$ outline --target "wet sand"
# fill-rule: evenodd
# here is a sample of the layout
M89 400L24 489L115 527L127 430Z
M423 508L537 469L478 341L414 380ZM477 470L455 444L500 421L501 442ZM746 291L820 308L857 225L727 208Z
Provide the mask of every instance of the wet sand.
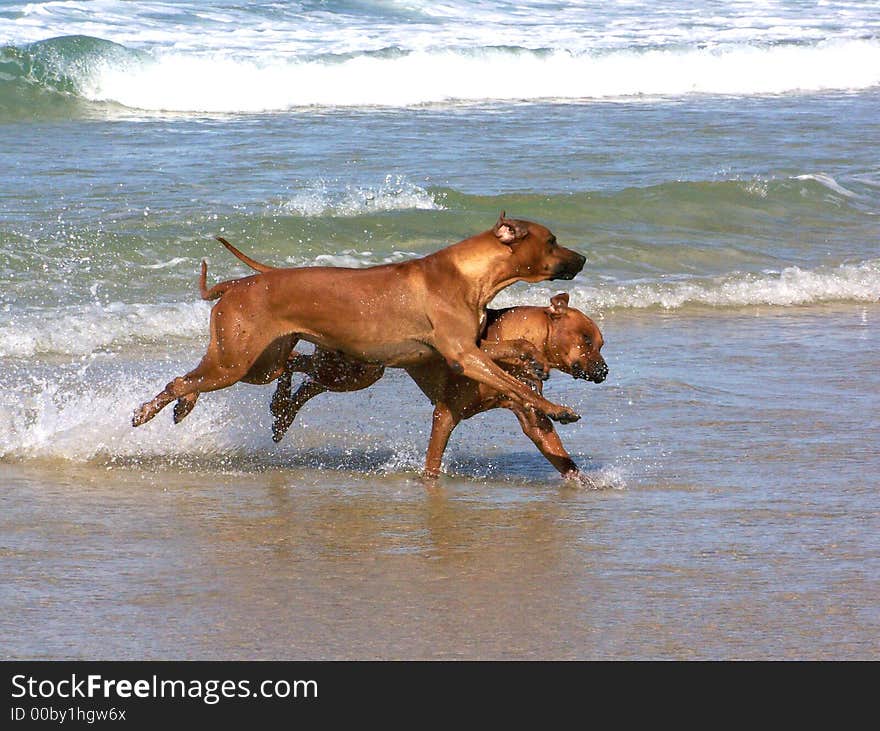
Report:
M5 589L2 604L4 658L89 659L644 658L876 658L878 652L877 577L864 569L865 548L845 513L792 502L748 508L717 491L683 487L662 490L594 491L516 486L492 489L455 480L426 493L416 479L282 473L206 478L164 473L147 476L123 471L76 470L60 481L49 470L7 469L14 483L3 497Z

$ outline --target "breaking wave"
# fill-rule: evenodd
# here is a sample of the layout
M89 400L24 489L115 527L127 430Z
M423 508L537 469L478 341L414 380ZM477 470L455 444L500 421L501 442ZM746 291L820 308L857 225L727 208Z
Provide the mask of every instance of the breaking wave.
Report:
M66 36L22 46L9 46L0 51L0 106L46 105L48 94L154 112L228 113L265 112L314 107L404 107L438 103L511 102L541 100L575 101L711 94L740 96L866 89L880 84L880 41L873 39L840 39L814 42L740 43L586 50L540 49L501 46L405 50L397 47L339 55L254 57L213 51L198 53L165 49L145 51L86 36ZM515 79L515 83L499 84L499 79Z
M311 218L333 216L346 217L361 216L379 212L410 210L441 210L445 207L439 201L437 196L400 176L389 176L377 187L348 186L342 191L332 189L326 182L320 181L309 187L297 192L279 205L279 212L288 215L295 215Z

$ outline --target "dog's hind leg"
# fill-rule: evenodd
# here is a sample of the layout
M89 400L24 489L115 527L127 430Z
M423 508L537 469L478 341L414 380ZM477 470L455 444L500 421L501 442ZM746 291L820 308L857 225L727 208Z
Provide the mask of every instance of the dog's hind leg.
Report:
M199 396L199 392L194 392L178 399L173 411L174 417L173 419L175 424L179 423L192 411L195 406Z
M280 441L296 417L300 409L312 398L328 390L326 387L307 377L294 394L290 395L289 386L290 376L287 370L282 378L287 378L288 398L276 400L278 391L272 402L272 413L276 416L272 427L273 439L276 443ZM278 390L282 388L282 383L279 384Z
M199 393L221 389L230 386L239 381L248 368L223 369L218 367L206 357L198 367L189 373L168 383L164 389L151 400L141 405L135 412L132 419L132 426L140 426L150 420L167 405L176 400L189 404L189 406L178 407L183 413L182 418L192 409Z
M282 413L291 399L291 388L292 376L294 372L309 373L313 356L303 354L293 350L288 357L283 371L278 379L277 385L270 404L270 411L275 417Z
M137 427L152 419L161 409L176 400L185 402L179 406L180 419L187 414L194 402L189 403L191 395L221 389L232 385L252 374L252 368L259 370L266 351L286 335L282 332L275 331L267 327L257 327L245 306L252 280L238 280L212 308L210 322L211 339L207 351L198 366L188 373L169 382L164 389L151 400L144 403L133 414L132 425Z
M220 362L217 348L212 345L198 366L188 373L169 382L164 389L151 400L141 405L135 412L132 419L132 426L140 426L153 418L156 414L173 401L178 400L178 405L175 411L180 414L178 421L191 411L200 393L222 389L235 384L248 374L249 370L258 356L247 357L247 353L263 353L269 342L252 341L250 349L237 350L234 354L242 359L236 362L228 363L231 358L226 359L227 363Z

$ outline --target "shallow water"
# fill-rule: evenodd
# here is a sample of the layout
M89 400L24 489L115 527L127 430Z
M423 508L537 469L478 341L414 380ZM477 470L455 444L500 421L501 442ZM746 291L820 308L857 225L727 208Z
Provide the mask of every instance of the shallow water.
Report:
M840 2L655 3L650 9L614 2L533 3L528 7L475 1L382 3L27 3L0 0L0 647L5 658L344 658L389 657L646 658L878 658L880 400L880 173L872 140L880 139L880 18L871 5ZM167 412L139 430L129 426L133 408L197 363L205 347L209 309L195 290L199 260L208 258L210 282L245 272L212 238L220 234L267 264L361 266L416 257L490 227L500 211L544 223L589 261L575 281L510 287L495 304L543 304L560 290L602 326L610 375L600 386L553 375L546 392L585 415L559 431L590 483L565 486L503 411L479 416L456 429L435 491L416 480L429 430L430 406L402 372L393 371L367 392L319 397L308 406L280 446L270 441L269 388L242 385L203 397L192 415L176 427Z

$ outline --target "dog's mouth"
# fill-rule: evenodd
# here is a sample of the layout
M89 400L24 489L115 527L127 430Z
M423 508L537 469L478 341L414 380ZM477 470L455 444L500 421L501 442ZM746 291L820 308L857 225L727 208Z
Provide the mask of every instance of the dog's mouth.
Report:
M562 271L557 271L551 279L556 280L572 280L577 274L581 270L560 270Z
M561 263L554 271L550 279L557 280L571 280L582 270L586 262L586 258L579 254L572 252L573 257L568 261Z

